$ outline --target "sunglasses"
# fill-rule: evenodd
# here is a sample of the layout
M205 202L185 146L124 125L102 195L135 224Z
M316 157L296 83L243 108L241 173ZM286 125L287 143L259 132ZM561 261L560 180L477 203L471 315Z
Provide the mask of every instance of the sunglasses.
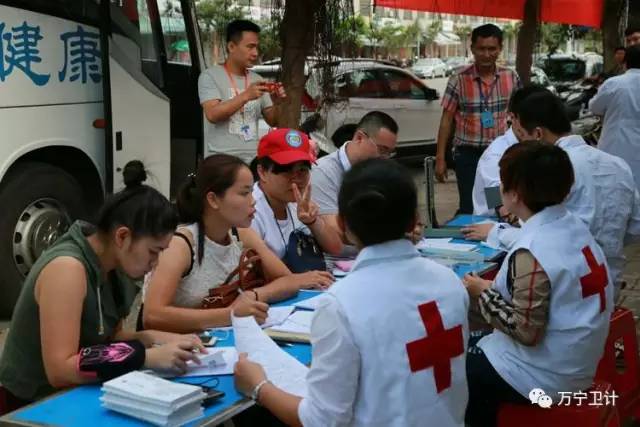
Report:
M271 167L271 172L275 174L285 174L304 173L308 173L311 168L311 164L308 162L301 163L296 163L285 165L274 164L272 168Z

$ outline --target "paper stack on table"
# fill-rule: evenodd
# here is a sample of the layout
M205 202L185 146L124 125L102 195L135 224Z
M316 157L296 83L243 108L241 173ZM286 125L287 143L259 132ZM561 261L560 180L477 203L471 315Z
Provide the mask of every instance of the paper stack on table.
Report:
M266 328L281 324L292 314L295 308L294 306L284 306L280 307L269 307L268 312L268 316L265 322L261 326L263 329Z
M308 311L305 310L301 311L296 311L287 319L281 324L272 327L271 330L288 333L299 334L310 334L311 324L313 317L316 314L312 311Z
M180 426L193 420L203 415L202 402L205 396L201 387L169 381L150 374L134 371L104 383L102 389L104 395L100 398L103 407L140 419L159 426Z
M237 317L232 315L232 323L234 330L236 348L239 353L248 353L249 359L262 365L269 380L279 388L287 392L304 398L307 392L306 383L306 375L309 369L293 357L285 352L270 338L263 331L252 316L246 317Z

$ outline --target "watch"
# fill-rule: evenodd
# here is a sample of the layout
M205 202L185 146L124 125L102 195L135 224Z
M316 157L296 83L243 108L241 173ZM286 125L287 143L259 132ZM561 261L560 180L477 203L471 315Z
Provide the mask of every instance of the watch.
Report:
M272 382L267 379L264 379L255 386L251 393L250 397L254 402L258 402L258 399L259 393L262 387L266 384Z

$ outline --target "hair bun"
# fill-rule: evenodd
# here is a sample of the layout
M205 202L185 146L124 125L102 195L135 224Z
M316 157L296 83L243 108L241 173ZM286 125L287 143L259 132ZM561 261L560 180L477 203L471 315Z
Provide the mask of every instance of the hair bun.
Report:
M124 183L127 189L133 188L141 185L147 178L147 174L143 163L139 160L133 160L128 162L125 166L123 170L123 177Z

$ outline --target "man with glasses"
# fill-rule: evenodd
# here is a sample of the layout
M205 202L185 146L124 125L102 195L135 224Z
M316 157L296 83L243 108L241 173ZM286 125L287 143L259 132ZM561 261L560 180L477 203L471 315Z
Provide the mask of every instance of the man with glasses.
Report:
M384 158L388 159L394 157L397 142L398 126L394 119L387 114L379 111L373 111L363 116L359 123L352 139L341 146L339 150L320 159L312 169L311 183L312 187L312 197L319 208L319 214L335 233L339 235L342 241L347 242L337 226L338 200L338 194L343 176L354 164L370 158Z

